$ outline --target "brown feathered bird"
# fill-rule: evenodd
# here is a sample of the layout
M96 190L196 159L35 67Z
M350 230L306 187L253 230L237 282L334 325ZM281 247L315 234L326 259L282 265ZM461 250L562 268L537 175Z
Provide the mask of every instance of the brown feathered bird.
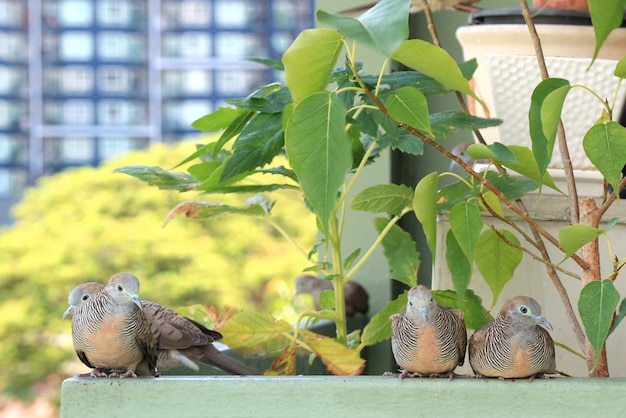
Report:
M469 362L475 374L480 377L517 378L527 378L543 377L547 374L556 373L555 350L553 341L546 329L552 330L552 326L541 314L541 308L535 299L524 296L517 296L506 301L495 320L478 329L469 339Z
M320 294L325 290L333 290L333 285L332 281L326 280L307 274L302 274L295 279L295 292L293 298L297 297L300 294L311 294L313 299L314 305L317 310L322 309L319 302ZM358 313L366 314L369 308L369 296L366 290L359 284L353 281L349 281L345 283L344 293L346 312L346 316L352 316Z
M259 372L220 352L212 343L223 338L219 332L211 330L191 319L178 314L173 310L154 302L142 300L142 307L154 339L157 344L157 366L160 371L183 365L195 371L200 370L195 362L206 364L231 374L246 375L258 375ZM75 287L70 293L68 299L70 305L63 315L63 319L73 313L76 308L104 287L101 283L88 282ZM148 373L146 369L141 368L136 372L140 375Z
M409 290L406 311L391 316L392 326L392 334L391 341L394 358L403 371L399 377L443 376L453 377L455 368L464 364L467 341L467 334L462 311L437 304L428 288L422 285L416 285Z
M138 296L139 282L136 277L127 273L117 273L111 277L106 286L96 293L87 298L75 308L72 323L72 332L74 347L79 359L92 370L89 375L96 377L108 376L137 377L136 370L143 367L156 377L160 376L157 367L157 348Z

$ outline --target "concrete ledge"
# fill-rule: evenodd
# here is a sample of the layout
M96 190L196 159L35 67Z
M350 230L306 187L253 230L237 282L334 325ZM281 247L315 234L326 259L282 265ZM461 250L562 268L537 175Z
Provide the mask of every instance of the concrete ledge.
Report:
M455 416L478 417L581 416L626 417L626 378L597 379L575 378L558 378L529 382L525 380L500 381L496 379L404 379L376 376L343 377L329 376L264 377L209 376L178 376L156 378L116 379L69 378L62 383L61 417L140 417L144 416L173 417L318 417Z

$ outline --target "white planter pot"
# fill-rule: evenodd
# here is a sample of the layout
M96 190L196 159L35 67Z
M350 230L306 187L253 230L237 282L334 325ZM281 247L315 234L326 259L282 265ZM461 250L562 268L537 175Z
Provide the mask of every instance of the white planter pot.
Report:
M482 131L488 143L499 141L508 145L529 145L528 113L532 91L541 80L534 49L527 27L523 22L518 24L511 23L499 24L479 24L459 28L456 35L462 46L465 60L476 58L479 65L473 80L475 90L488 106L490 113L485 113L481 106L473 106L476 115L496 117L505 120L502 125ZM612 75L616 61L626 54L626 28L620 28L614 31L604 44L594 65L588 70L595 44L595 38L592 26L565 24L537 24L536 27L541 41L550 77L566 78L573 84L583 84L593 89L602 97L612 100L618 79ZM589 93L579 88L570 91L563 110L563 119L574 168L581 170L593 169L582 148L582 139L585 133L601 115L602 107ZM616 109L622 109L626 96L626 86L622 85L618 95ZM559 150L555 149L551 168L561 168ZM582 12L572 12L576 16Z

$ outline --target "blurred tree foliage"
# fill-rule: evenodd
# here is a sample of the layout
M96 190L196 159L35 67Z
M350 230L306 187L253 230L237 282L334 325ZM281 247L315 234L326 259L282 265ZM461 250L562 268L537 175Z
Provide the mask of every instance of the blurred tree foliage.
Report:
M67 295L74 286L85 281L105 281L116 271L130 271L141 279L141 297L174 307L199 303L219 307L230 305L249 310L261 310L289 316L293 278L308 266L307 260L265 222L244 216L221 217L200 221L178 217L163 228L162 223L169 210L181 201L197 199L197 193L166 192L150 187L126 175L111 173L115 168L131 164L173 166L193 151L193 144L186 143L176 146L155 146L145 152L135 152L109 162L98 168L84 167L70 170L42 179L36 187L29 189L14 210L15 225L0 230L0 370L0 385L5 395L28 397L33 384L51 375L61 379L76 371L67 365L77 361L72 345L70 321L61 321L61 315L67 306ZM303 249L311 248L316 238L315 222L297 193L284 192L279 195L271 218L298 239ZM226 202L241 205L242 196L228 196Z

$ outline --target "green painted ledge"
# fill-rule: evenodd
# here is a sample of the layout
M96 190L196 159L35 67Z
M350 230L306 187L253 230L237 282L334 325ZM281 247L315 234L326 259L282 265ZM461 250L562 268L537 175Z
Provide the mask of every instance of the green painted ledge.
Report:
M529 382L525 380L500 381L496 379L405 379L377 376L344 377L328 376L266 377L208 376L174 376L157 378L113 379L69 378L62 383L61 417L209 417L351 417L525 417L626 417L626 378L595 379L573 378L558 378Z

